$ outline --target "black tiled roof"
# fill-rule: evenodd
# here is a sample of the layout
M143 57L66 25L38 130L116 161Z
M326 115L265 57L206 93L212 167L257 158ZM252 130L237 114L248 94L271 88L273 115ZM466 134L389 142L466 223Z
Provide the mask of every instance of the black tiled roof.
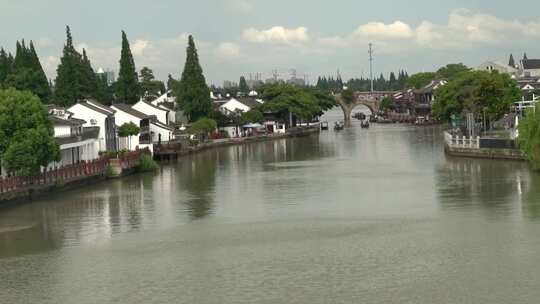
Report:
M522 61L523 67L523 68L528 70L529 69L540 69L540 59L527 59Z
M124 104L115 104L112 106L122 111L140 119L147 119L150 117L149 116L137 110L132 108L130 105Z

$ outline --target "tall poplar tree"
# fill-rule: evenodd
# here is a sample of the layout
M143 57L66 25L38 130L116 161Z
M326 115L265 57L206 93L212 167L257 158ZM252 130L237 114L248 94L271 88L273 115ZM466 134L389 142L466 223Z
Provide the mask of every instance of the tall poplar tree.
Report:
M180 82L178 86L174 86L174 93L177 98L178 105L184 112L189 117L190 121L195 121L202 117L206 117L211 112L212 106L210 95L210 91L206 83L203 71L200 65L196 47L192 36L190 35L188 39L188 46L186 52L186 61Z
M27 90L37 95L44 102L48 101L51 94L49 83L40 62L32 41L27 48L24 40L21 42L17 41L16 48L16 56L13 60L12 69L6 77L4 86L14 87L19 90ZM10 61L9 56L7 61Z
M66 44L64 45L63 54L60 61L61 61L57 69L57 77L55 83L54 102L60 105L69 106L74 104L85 97L84 95L83 78L82 58L81 54L77 52L73 44L73 41L69 25L66 28Z
M240 77L239 86L239 91L244 94L250 93L249 92L249 88L247 84L247 82L244 76L242 76Z
M6 52L2 47L0 50L0 88L4 86L7 78L11 73L13 64L12 60L11 55Z
M122 48L121 52L119 76L116 85L116 100L123 103L134 104L139 100L140 96L139 94L140 90L138 80L138 76L127 36L123 30L122 32Z

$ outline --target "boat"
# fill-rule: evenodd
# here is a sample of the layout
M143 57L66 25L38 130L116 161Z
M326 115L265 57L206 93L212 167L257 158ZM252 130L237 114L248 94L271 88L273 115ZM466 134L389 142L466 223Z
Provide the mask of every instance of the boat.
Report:
M321 122L321 130L328 130L329 128L329 124L326 120L326 122Z
M362 121L366 119L366 115L364 113L360 112L356 113L353 116L354 118Z
M361 123L361 128L366 129L368 129L370 126L370 124L368 120L363 120Z
M340 121L341 122L335 122L334 126L334 130L337 131L343 130L344 128L344 123Z

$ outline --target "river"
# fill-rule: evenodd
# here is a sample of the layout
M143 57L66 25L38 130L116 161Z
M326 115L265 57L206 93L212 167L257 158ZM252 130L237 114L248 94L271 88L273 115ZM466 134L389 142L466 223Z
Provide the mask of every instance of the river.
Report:
M156 174L136 175L50 196L30 204L0 209L0 303L217 303L539 303L540 292L540 175L530 172L527 163L453 158L444 156L441 128L400 125L375 125L364 131L356 122L354 127L341 132L327 131L315 136L230 147L208 151L165 164ZM340 112L331 112L326 119L336 119Z

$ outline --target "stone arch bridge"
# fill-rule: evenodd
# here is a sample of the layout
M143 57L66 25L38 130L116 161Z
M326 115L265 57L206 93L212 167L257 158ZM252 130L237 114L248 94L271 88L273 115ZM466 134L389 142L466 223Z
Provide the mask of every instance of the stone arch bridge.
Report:
M369 108L373 115L374 114L379 113L381 102L384 97L391 96L395 92L354 92L354 100L352 103L348 103L342 98L341 94L334 95L338 104L342 110L344 114L344 123L346 127L350 127L352 120L351 116L353 109L358 106L363 105Z

